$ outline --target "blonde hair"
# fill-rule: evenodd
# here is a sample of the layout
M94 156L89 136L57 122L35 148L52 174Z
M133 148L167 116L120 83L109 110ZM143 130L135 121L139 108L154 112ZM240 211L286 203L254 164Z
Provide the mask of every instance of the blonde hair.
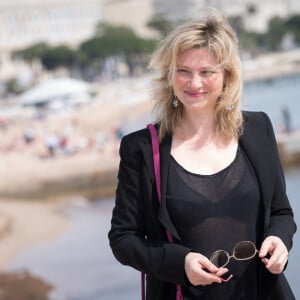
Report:
M214 9L210 9L209 13L205 19L192 20L178 27L167 36L160 44L153 55L149 65L150 70L158 72L158 77L154 79L152 93L155 104L154 109L157 114L157 121L160 125L159 134L159 139L162 140L165 135L173 132L175 127L181 119L183 110L182 104L175 108L173 105L174 94L172 86L174 75L176 71L177 60L180 53L186 50L196 48L208 48L211 54L216 58L217 62L224 71L224 87L221 97L218 99L216 109L217 130L227 141L237 137L241 134L243 119L241 109L242 82L241 77L241 63L239 55L238 41L232 28L228 21Z

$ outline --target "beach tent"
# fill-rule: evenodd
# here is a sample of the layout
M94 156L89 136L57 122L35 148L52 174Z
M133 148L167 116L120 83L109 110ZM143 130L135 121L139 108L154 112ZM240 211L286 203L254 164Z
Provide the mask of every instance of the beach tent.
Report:
M33 87L25 92L19 96L19 103L25 106L34 106L36 107L51 106L51 103L61 103L61 106L72 105L89 102L92 98L91 96L93 92L92 87L89 83L83 81L70 78L57 78L45 81Z

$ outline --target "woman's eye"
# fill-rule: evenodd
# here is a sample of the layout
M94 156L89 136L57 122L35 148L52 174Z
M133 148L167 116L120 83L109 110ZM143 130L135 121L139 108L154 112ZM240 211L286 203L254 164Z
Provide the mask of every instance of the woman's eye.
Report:
M188 71L184 69L178 69L177 72L182 73L188 73Z
M201 76L206 77L208 77L215 73L214 71L210 70L204 70L200 72Z

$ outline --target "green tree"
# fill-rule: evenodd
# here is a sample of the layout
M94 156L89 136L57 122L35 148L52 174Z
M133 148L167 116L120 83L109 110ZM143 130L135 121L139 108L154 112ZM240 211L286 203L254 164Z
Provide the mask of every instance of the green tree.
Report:
M242 16L236 16L232 17L229 17L228 19L232 27L236 33L239 38L246 30L245 29L243 18Z
M96 36L84 42L80 46L80 51L85 54L89 62L93 64L96 67L106 58L114 56L117 57L124 57L129 69L132 71L137 62L144 61L146 56L149 52L152 52L156 44L155 40L141 38L136 35L133 30L122 26L114 26L104 23L97 25Z
M274 17L269 21L268 30L268 31L265 35L265 40L268 48L272 51L276 51L280 50L282 40L287 31L286 28L285 23L283 19L279 17Z
M15 51L12 53L12 57L15 58L21 58L29 62L31 62L37 59L38 60L40 60L42 56L49 48L49 47L46 43L42 42L40 42L32 45L24 49Z
M300 15L294 15L287 19L285 23L286 28L289 32L293 33L294 37L295 37L295 41L299 44L300 44Z
M5 83L5 89L7 94L19 94L23 92L23 89L18 82L16 78L10 78L12 79L8 79Z
M157 31L159 34L161 38L163 38L171 31L174 26L174 25L171 21L164 17L160 15L155 15L148 21L147 25L148 27L153 29Z
M258 52L259 38L260 34L251 31L247 31L244 24L243 17L241 16L234 16L236 17L231 17L230 16L229 21L234 30L235 31L238 38L241 51L249 53L254 54Z
M156 41L151 39L147 39L141 38L136 35L133 30L123 26L113 26L109 24L104 23L100 23L97 27L95 37L83 43L80 48L85 52L93 57L104 57L117 54L140 53L148 53L153 51Z
M64 45L60 46L56 47L50 48L42 54L41 59L42 64L49 70L52 70L62 66L65 67L70 68L74 64L76 56L76 52Z

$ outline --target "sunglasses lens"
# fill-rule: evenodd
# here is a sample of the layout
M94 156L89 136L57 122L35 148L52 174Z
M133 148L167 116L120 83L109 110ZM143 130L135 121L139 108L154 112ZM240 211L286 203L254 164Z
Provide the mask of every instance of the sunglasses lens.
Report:
M237 259L245 259L253 257L256 253L256 249L254 244L250 242L244 241L246 242L240 242L234 249L234 257Z
M226 252L222 250L217 250L219 251L214 252L211 257L210 260L216 267L221 267L225 266L228 262L229 257L227 253L228 252Z

